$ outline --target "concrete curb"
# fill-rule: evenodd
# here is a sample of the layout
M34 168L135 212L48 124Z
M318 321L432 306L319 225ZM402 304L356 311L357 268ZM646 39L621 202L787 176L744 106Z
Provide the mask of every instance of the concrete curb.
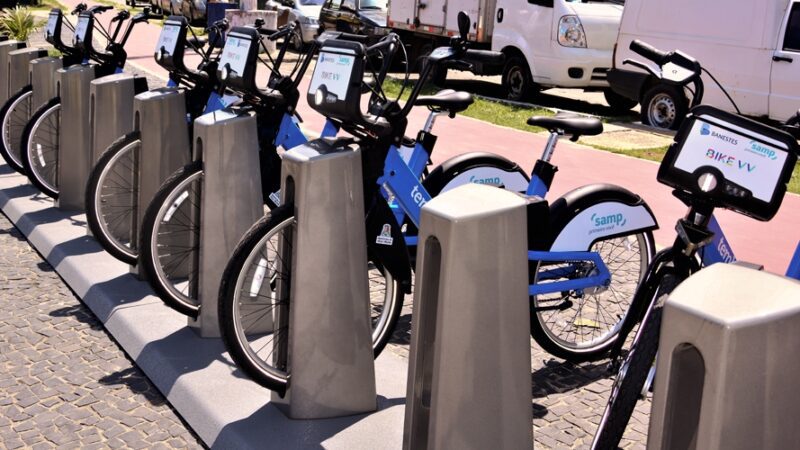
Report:
M94 239L86 235L85 216L54 209L52 200L42 195L21 176L2 163L0 167L0 208L56 270L62 278L104 324L120 345L164 395L182 417L210 448L347 448L394 449L401 448L407 368L407 360L387 351L375 362L379 411L373 414L321 420L290 420L269 402L270 392L246 378L231 362L220 339L202 339L187 327L186 318L163 305L146 283L139 281L130 274L127 266L106 253Z

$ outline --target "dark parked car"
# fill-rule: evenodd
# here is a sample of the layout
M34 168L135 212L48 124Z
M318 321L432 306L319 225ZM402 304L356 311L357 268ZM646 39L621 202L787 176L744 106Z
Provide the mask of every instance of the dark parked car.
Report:
M388 31L386 27L387 19L387 0L326 0L321 10L319 19L320 25L320 32L327 30L341 31L371 36L384 34Z

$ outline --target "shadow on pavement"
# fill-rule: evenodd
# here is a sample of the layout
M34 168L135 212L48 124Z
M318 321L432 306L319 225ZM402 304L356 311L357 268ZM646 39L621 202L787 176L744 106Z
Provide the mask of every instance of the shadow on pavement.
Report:
M544 366L532 372L532 393L534 399L546 397L553 394L562 393L577 389L609 376L608 371L608 365L606 361L597 362L578 365L568 362L555 359L551 359L544 362Z
M97 380L102 384L110 386L117 385L124 385L132 392L136 394L140 394L144 396L150 404L157 406L165 404L166 400L158 391L154 389L147 378L142 371L134 367L130 367L120 371L114 372Z
M99 330L103 329L102 323L82 304L76 304L78 305L69 306L51 311L48 315L52 317L67 317L71 316L79 322L89 325L92 330Z

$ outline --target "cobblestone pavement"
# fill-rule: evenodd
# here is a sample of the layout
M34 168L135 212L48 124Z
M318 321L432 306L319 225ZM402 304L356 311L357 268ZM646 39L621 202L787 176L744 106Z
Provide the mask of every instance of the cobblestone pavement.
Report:
M607 373L607 360L577 365L551 356L531 339L531 362L533 425L535 448L554 449L588 449L605 407L613 380ZM624 449L645 449L649 420L650 400L638 403L620 446ZM402 315L392 339L385 349L405 358L409 356L412 296L406 296Z
M111 338L102 325L65 285L49 264L29 246L24 236L0 213L0 300L3 306L0 310L0 449L32 448L37 450L52 448L203 448L202 444L180 419L164 398Z

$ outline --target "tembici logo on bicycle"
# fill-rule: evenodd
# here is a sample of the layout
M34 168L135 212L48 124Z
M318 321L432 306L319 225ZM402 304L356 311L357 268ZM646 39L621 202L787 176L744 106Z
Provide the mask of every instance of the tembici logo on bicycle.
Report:
M415 203L420 207L422 207L426 202L421 192L419 191L418 186L414 186L411 191L410 193L412 200Z

